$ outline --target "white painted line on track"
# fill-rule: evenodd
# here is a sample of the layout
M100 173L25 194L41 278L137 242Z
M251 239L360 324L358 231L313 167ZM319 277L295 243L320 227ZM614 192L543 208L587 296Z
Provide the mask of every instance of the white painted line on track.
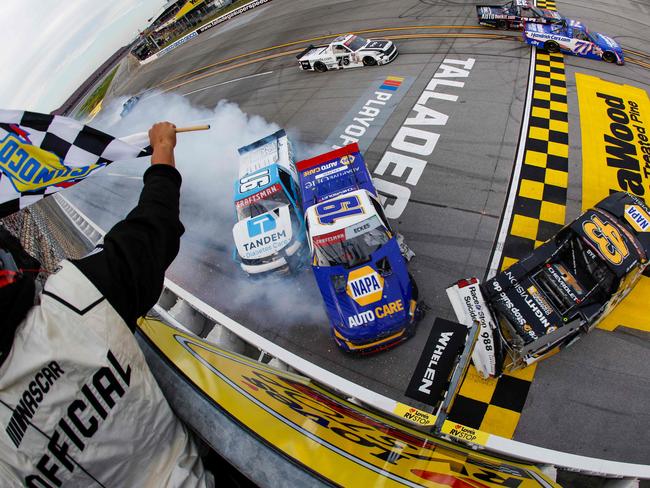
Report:
M186 96L211 88L228 84L244 80L261 76L266 75L273 73L273 71L267 71L269 72L260 73L239 78L220 83L215 84L204 87L184 94L181 96Z
M521 128L518 149L509 189L507 201L503 214L493 256L488 270L487 279L497 274L500 261L503 253L503 249L512 218L514 203L518 189L520 176L524 157L526 150L526 141L528 134L532 97L534 89L534 80L536 61L536 47L532 46L531 53L527 92L526 100Z

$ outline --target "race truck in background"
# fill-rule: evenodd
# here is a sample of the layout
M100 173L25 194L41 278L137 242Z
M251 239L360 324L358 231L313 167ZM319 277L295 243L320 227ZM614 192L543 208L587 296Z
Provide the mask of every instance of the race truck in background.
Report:
M416 324L423 314L418 302L417 286L408 271L406 260L387 219L357 144L350 145L297 163L313 272L322 295L335 342L344 351L354 353L368 353L386 349L398 344L414 334Z
M398 54L396 46L390 40L372 39L366 39L360 36L349 34L334 39L330 44L317 46L311 45L297 56L301 69L322 72L333 69L341 69L365 66L374 66L387 64L395 59Z
M600 60L620 65L624 65L624 57L622 49L616 41L609 37L597 32L589 31L585 25L577 21L570 20L564 25L554 25L526 24L523 33L524 42L550 52L562 52L568 54Z
M644 201L626 192L617 192L607 197L564 228L528 256L482 284L475 278L462 280L448 288L447 292L459 322L468 325L478 322L480 326L479 336L472 358L479 373L484 377L498 376L503 372L521 368L540 360L568 346L595 327L631 290L648 265L648 256L650 252L650 211Z
M235 204L237 221L232 230L235 244L234 258L248 275L259 276L271 272L285 272L294 271L304 266L304 256L306 252L304 220L302 214L297 175L292 147L283 129L239 149L239 177L235 184Z
M120 117L125 117L133 109L140 99L140 97L141 96L135 95L131 97L123 104L121 114L120 112Z
M555 24L562 24L564 21L563 17L557 12L539 8L534 6L533 2L526 0L514 0L503 5L476 5L479 24L505 30L507 29L520 30L524 27L524 23Z

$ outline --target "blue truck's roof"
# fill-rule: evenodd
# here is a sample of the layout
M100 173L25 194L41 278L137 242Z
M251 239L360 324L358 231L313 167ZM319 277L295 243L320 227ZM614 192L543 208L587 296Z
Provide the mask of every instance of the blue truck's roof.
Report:
M365 189L374 195L376 191L364 161L360 153L358 145L354 143L309 159L298 162L296 166L298 171L304 211L313 205L317 203L357 189Z

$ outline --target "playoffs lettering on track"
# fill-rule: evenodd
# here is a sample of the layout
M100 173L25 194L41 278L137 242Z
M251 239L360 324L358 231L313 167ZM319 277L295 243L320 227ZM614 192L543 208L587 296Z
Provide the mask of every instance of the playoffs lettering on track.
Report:
M460 80L468 77L475 62L474 57L463 60L445 58L413 107L411 112L398 131L387 150L373 171L373 180L377 189L382 196L387 218L397 219L405 210L411 195L411 188L416 186L428 163L440 137L438 127L446 126L449 116L437 109L439 101L457 102L458 98L457 92L464 87L465 82ZM398 182L385 177L396 177Z

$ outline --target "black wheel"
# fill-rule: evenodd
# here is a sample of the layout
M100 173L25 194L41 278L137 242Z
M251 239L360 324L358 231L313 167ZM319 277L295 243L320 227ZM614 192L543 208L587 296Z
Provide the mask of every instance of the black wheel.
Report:
M419 290L417 284L414 279L410 272L408 274L412 287L412 298L417 301L419 297Z
M616 56L613 52L609 51L607 51L603 53L602 58L605 61L609 63L615 63L617 60Z
M319 61L315 63L314 64L314 70L318 72L326 72L327 70L327 66L323 63Z
M496 24L497 29L503 30L507 30L508 28L508 23L504 20L498 20Z
M546 41L544 44L544 49L549 52L554 53L559 52L560 48L556 41Z
M366 66L373 66L377 65L377 62L375 58L368 56L367 56L363 58L363 65Z

